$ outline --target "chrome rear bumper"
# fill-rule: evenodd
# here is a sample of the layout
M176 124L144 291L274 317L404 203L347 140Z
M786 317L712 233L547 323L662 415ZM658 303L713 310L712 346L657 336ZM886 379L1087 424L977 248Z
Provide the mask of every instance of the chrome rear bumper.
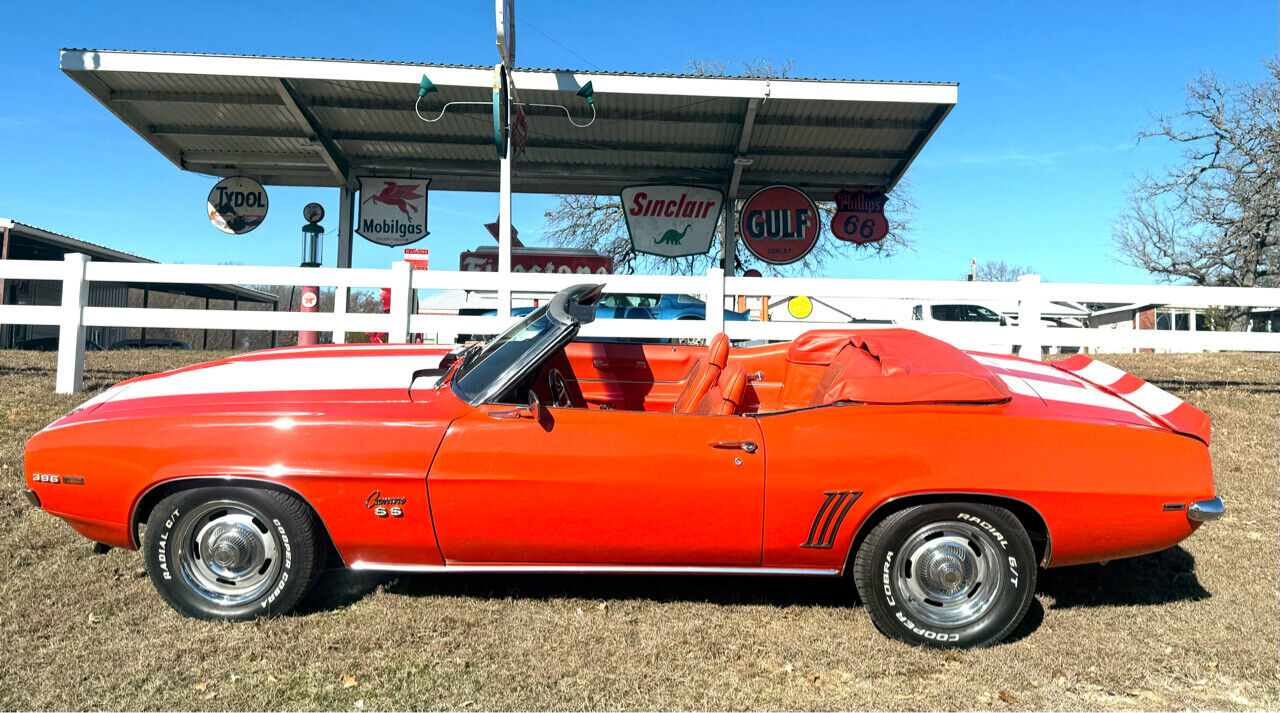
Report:
M1200 522L1206 522L1219 519L1224 513L1224 505L1220 498L1215 497L1211 499L1192 502L1187 508L1187 516L1189 520Z

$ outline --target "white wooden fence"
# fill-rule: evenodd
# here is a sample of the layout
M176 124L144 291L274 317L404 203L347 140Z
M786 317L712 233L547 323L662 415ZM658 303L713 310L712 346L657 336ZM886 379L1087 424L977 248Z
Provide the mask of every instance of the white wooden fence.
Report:
M1020 322L1015 326L926 321L903 324L959 345L1017 345L1021 354L1039 358L1042 345L1117 348L1145 347L1183 351L1219 350L1280 351L1280 333L1141 330L1100 328L1054 328L1041 325L1042 306L1054 301L1171 304L1183 307L1243 306L1280 308L1280 288L1239 288L1047 283L1035 275L1022 276L1017 283L806 278L727 278L716 268L701 276L661 276L413 271L407 262L396 262L388 269L301 268L256 266L92 262L83 254L66 254L64 262L0 260L0 278L62 281L62 305L52 306L0 305L0 324L58 325L59 347L56 388L62 394L81 390L86 326L334 332L337 341L347 332L387 332L391 342L403 342L416 333L491 334L499 332L514 320L505 317L410 314L410 289L487 291L503 296L545 296L578 282L604 281L606 292L634 294L694 294L707 300L706 319L689 321L600 319L583 328L582 335L645 338L703 338L724 330L731 339L789 339L814 328L851 328L850 323L771 321L725 321L721 306L735 296L809 296L815 298L849 297L963 301L1017 301ZM88 307L89 282L127 282L323 286L337 288L334 313L265 312ZM391 288L390 314L345 313L348 290L352 288ZM861 330L895 325L857 324Z

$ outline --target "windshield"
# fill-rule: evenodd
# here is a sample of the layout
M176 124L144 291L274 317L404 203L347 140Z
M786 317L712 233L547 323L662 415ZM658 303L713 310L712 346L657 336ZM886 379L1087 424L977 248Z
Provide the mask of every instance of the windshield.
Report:
M454 392L460 397L472 403L507 370L543 342L539 337L563 327L548 314L548 304L536 309L506 331L485 344L479 352L467 358L452 379Z

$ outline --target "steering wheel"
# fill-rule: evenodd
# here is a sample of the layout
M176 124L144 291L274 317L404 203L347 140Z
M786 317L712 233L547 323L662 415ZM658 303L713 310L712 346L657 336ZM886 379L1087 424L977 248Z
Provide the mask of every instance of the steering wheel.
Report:
M562 376L558 370L553 368L548 375L548 383L553 403L557 407L572 407L571 399L564 380Z

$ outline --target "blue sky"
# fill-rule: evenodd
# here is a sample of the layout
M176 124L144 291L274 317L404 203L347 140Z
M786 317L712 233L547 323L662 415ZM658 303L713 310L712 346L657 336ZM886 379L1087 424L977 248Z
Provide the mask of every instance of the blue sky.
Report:
M855 253L829 267L828 276L953 280L965 273L969 256L1034 265L1048 280L1150 283L1147 273L1120 264L1110 242L1110 230L1133 174L1156 169L1177 155L1168 147L1134 141L1154 113L1181 108L1185 84L1206 68L1231 81L1260 81L1262 58L1277 53L1279 20L1276 0L1206 4L1202 2L1058 3L884 3L724 2L576 3L518 2L520 66L674 73L693 56L736 62L759 57L795 61L794 76L959 82L959 103L907 174L918 210L914 250L890 259L865 259ZM264 226L246 236L226 236L212 228L202 212L213 178L178 170L58 70L58 48L129 49L484 64L495 63L492 1L269 4L226 0L214 4L156 1L64 3L51 13L40 3L4 3L0 25L7 28L0 55L0 215L164 261L291 265L298 261L302 204L322 201L336 227L337 189L269 188L272 208ZM497 195L436 192L431 193L430 236L415 247L430 247L433 265L456 270L458 251L492 243L482 226L497 214ZM513 216L522 238L536 245L550 198L516 194ZM399 258L399 252L356 238L355 265L380 268ZM326 264L334 264L336 244L328 240Z

